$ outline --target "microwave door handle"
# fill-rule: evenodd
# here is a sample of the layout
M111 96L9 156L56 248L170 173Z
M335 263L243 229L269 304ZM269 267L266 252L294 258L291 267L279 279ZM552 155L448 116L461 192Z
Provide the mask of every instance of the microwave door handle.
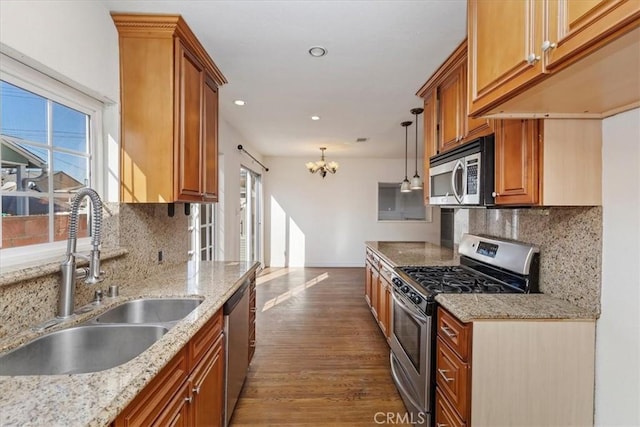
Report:
M458 169L460 168L464 173L464 163L460 160L459 160L455 163L451 177L451 185L454 196L460 205L462 202L462 195L459 194L456 185L456 174ZM464 175L463 177L463 182L464 180Z

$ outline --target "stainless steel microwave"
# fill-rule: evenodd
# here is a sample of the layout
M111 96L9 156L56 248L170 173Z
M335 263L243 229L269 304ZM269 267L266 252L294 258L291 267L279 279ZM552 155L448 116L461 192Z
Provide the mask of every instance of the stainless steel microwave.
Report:
M494 165L494 135L489 135L472 141L454 149L430 158L429 178L430 182L430 204L436 205L455 206L465 205L470 206L488 206L494 204L494 198L492 194L495 190Z

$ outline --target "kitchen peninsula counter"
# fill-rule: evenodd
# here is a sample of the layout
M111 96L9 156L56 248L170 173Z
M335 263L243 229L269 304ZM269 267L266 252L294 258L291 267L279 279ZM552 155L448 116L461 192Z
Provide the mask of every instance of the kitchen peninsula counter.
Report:
M4 427L33 425L62 426L108 426L133 399L189 341L204 324L221 308L224 303L252 272L257 269L259 263L229 262L202 262L197 270L189 268L185 265L177 266L136 284L135 288L123 287L118 298L105 298L104 303L93 311L82 315L48 331L65 328L89 320L104 311L125 301L142 297L171 297L200 296L204 298L201 304L148 349L127 363L104 371L84 374L60 375L0 376L0 425ZM26 331L9 344L5 341L2 351L32 339L35 333Z
M459 256L454 250L427 242L373 241L366 241L366 246L379 255L386 262L392 266L405 266L412 265L416 266L431 265L435 266L448 265L459 265Z

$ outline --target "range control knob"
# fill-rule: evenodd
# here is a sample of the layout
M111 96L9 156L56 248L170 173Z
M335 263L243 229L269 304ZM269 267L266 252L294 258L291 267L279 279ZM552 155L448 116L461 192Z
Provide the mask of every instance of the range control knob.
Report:
M413 292L410 296L411 301L418 305L422 302L422 298L418 295L414 293Z
M402 286L402 281L398 278L397 277L392 279L392 283L398 286Z
M405 285L401 286L400 290L404 293L407 294L405 293L409 292L409 288L410 290L409 286Z

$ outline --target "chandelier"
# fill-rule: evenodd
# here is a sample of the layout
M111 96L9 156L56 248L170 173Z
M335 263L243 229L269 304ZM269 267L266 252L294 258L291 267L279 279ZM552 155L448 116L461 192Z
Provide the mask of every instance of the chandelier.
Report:
M314 162L307 162L305 166L306 166L310 173L314 173L319 172L322 178L324 178L328 172L335 174L339 167L338 163L333 161L328 163L325 161L324 152L326 149L326 147L321 147L321 160Z

